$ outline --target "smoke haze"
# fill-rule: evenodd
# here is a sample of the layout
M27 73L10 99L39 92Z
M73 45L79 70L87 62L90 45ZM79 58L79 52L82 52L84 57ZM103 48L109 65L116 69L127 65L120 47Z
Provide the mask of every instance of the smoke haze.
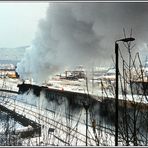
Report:
M32 46L26 52L22 61L18 64L17 69L18 72L22 78L26 78L29 76L33 77L38 83L48 79L49 76L54 74L57 72L63 71L66 67L73 67L77 65L83 65L86 67L111 65L112 62L111 57L114 53L114 42L118 39L123 38L123 27L126 31L128 37L129 36L131 28L133 29L133 35L136 39L137 48L144 48L147 41L148 33L147 27L148 25L147 21L148 15L148 3L82 3L60 3L50 3L46 16L46 20L41 20L39 24L39 29L33 42Z

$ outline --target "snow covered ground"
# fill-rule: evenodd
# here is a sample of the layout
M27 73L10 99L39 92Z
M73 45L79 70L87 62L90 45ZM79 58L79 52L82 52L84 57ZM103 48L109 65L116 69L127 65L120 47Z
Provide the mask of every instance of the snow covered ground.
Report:
M51 85L47 86L52 89L52 88L55 89L68 91L80 93L84 93L88 94L88 93L93 96L95 97L93 98L102 97L115 98L115 94L116 93L112 92L116 90L111 91L108 89L104 89L102 90L101 86L101 82L99 81L98 80L95 84L91 83L91 81L87 83L89 85L86 85L86 80L82 79L82 80L73 81L67 80L50 80L49 83ZM134 95L128 94L126 94L126 100L129 101L134 101L140 103L145 103L145 105L148 101L148 96L143 95L139 95L135 94ZM120 90L119 93L119 100L124 100L125 98L125 96L120 93Z
M4 78L0 78L0 89L12 90L13 91L18 91L19 89L17 86L17 85L22 83L22 81L18 79Z
M1 103L5 106L23 115L30 119L34 120L42 125L42 136L39 138L32 138L30 144L33 146L37 144L41 145L62 145L60 146L70 145L74 146L76 145L85 146L86 142L86 123L85 116L86 118L86 113L84 109L75 117L68 117L66 114L66 102L59 106L56 106L53 102L48 102L46 98L41 93L41 97L37 97L31 92L27 94L20 95L3 92L1 90L1 96L8 96L6 97L1 97ZM86 81L82 80L77 81L61 80L53 80L48 83L48 87L52 89L52 88L65 91L64 90L82 93L87 93ZM114 132L107 131L102 128L98 134L100 145L105 145L114 146ZM15 79L5 78L7 79L0 79L0 85L1 89L6 89L11 90L18 91L17 85L22 83L22 80ZM105 93L100 89L96 86L93 90L90 83L88 84L89 90L89 94L97 96L102 96L107 97L114 98L114 95L107 91ZM96 141L95 134L92 127L91 122L89 122L88 131L88 145L96 145ZM132 101L133 97L137 98L136 102L146 102L146 97L135 95L132 97L131 95L127 95L128 100ZM119 95L119 99L124 99L125 96ZM24 143L25 147L28 144L27 139ZM54 132L49 133L50 129L54 129ZM120 145L123 145L122 141Z
M69 80L61 79L55 80L51 79L47 84L42 84L48 87L50 89L55 89L64 91L69 91L79 93L83 93L88 94L94 96L97 100L97 98L102 97L115 98L115 96L114 92L109 90L110 89L102 89L100 85L101 82L98 82L94 84L90 81L89 80L86 84L86 80L82 79L73 81ZM0 89L5 89L14 91L18 92L19 88L17 86L18 84L22 84L22 80L18 79L4 78L6 79L0 79ZM148 96L140 95L136 95L126 94L126 98L127 101L134 101L140 103L147 103L148 99ZM119 98L120 100L124 100L125 98L122 94L119 94ZM25 82L29 83L31 82L27 81Z
M30 94L18 95L11 95L11 97L7 98L5 98L1 97L1 103L8 108L12 110L14 110L18 113L25 116L30 119L39 123L42 125L42 135L40 138L36 138L28 139L32 142L29 144L33 146L37 144L40 145L42 142L42 145L59 145L63 146L68 145L79 146L85 146L86 142L86 125L85 120L86 114L84 109L78 114L74 117L68 117L65 112L66 112L67 107L66 109L65 103L60 106L55 106L55 104L51 102L47 104L47 101L43 95L42 94L40 98L35 98L35 97L31 92ZM105 133L102 128L101 136L102 135L103 137L104 134L104 138L100 138L100 145L114 145L114 138L113 134ZM88 145L96 145L96 143L95 136L93 131L92 126L89 121L88 132ZM27 138L24 142L24 146L28 145ZM54 129L54 132L49 132L50 128ZM105 137L107 135L110 139L107 143L107 139ZM46 104L47 106L44 105Z

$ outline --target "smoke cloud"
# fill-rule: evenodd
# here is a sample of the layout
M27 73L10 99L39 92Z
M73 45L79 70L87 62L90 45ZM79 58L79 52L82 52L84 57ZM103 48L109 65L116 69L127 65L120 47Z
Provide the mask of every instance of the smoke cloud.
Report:
M123 38L123 29L124 27L129 37L131 27L133 31L133 36L136 40L137 47L142 47L147 41L148 33L147 29L148 23L147 19L148 15L148 3L94 3L60 3L50 3L45 20L41 20L39 24L39 29L37 33L32 45L26 52L22 61L18 64L17 69L18 72L22 78L33 77L34 80L40 83L48 79L48 77L56 73L63 71L67 67L73 67L77 65L83 65L86 67L110 65L112 61L110 56L114 55L114 42L118 39Z

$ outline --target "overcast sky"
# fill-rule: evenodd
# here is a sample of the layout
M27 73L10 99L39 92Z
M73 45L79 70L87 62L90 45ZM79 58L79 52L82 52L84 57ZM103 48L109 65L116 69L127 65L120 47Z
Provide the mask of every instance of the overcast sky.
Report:
M5 2L0 2L0 47L15 47L27 45L31 44L32 40L33 40L38 27L38 23L40 19L44 19L44 18L46 14L46 10L49 4L48 2Z

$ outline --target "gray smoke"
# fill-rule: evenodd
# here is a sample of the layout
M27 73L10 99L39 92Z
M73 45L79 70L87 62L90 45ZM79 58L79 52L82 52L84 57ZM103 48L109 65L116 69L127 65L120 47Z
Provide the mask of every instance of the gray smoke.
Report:
M133 30L133 35L136 39L136 44L141 48L147 42L148 32L147 28L148 26L147 22L148 12L148 3L82 3L64 3L50 3L49 7L47 11L47 15L45 20L41 20L39 24L39 30L34 41L32 46L25 55L21 62L18 65L17 71L21 76L22 78L33 77L35 81L40 82L47 80L49 76L62 71L67 67L73 67L77 65L83 65L86 67L110 65L112 61L110 56L114 55L114 42L118 39L123 38L123 28L125 28L128 36L129 36L131 27Z

